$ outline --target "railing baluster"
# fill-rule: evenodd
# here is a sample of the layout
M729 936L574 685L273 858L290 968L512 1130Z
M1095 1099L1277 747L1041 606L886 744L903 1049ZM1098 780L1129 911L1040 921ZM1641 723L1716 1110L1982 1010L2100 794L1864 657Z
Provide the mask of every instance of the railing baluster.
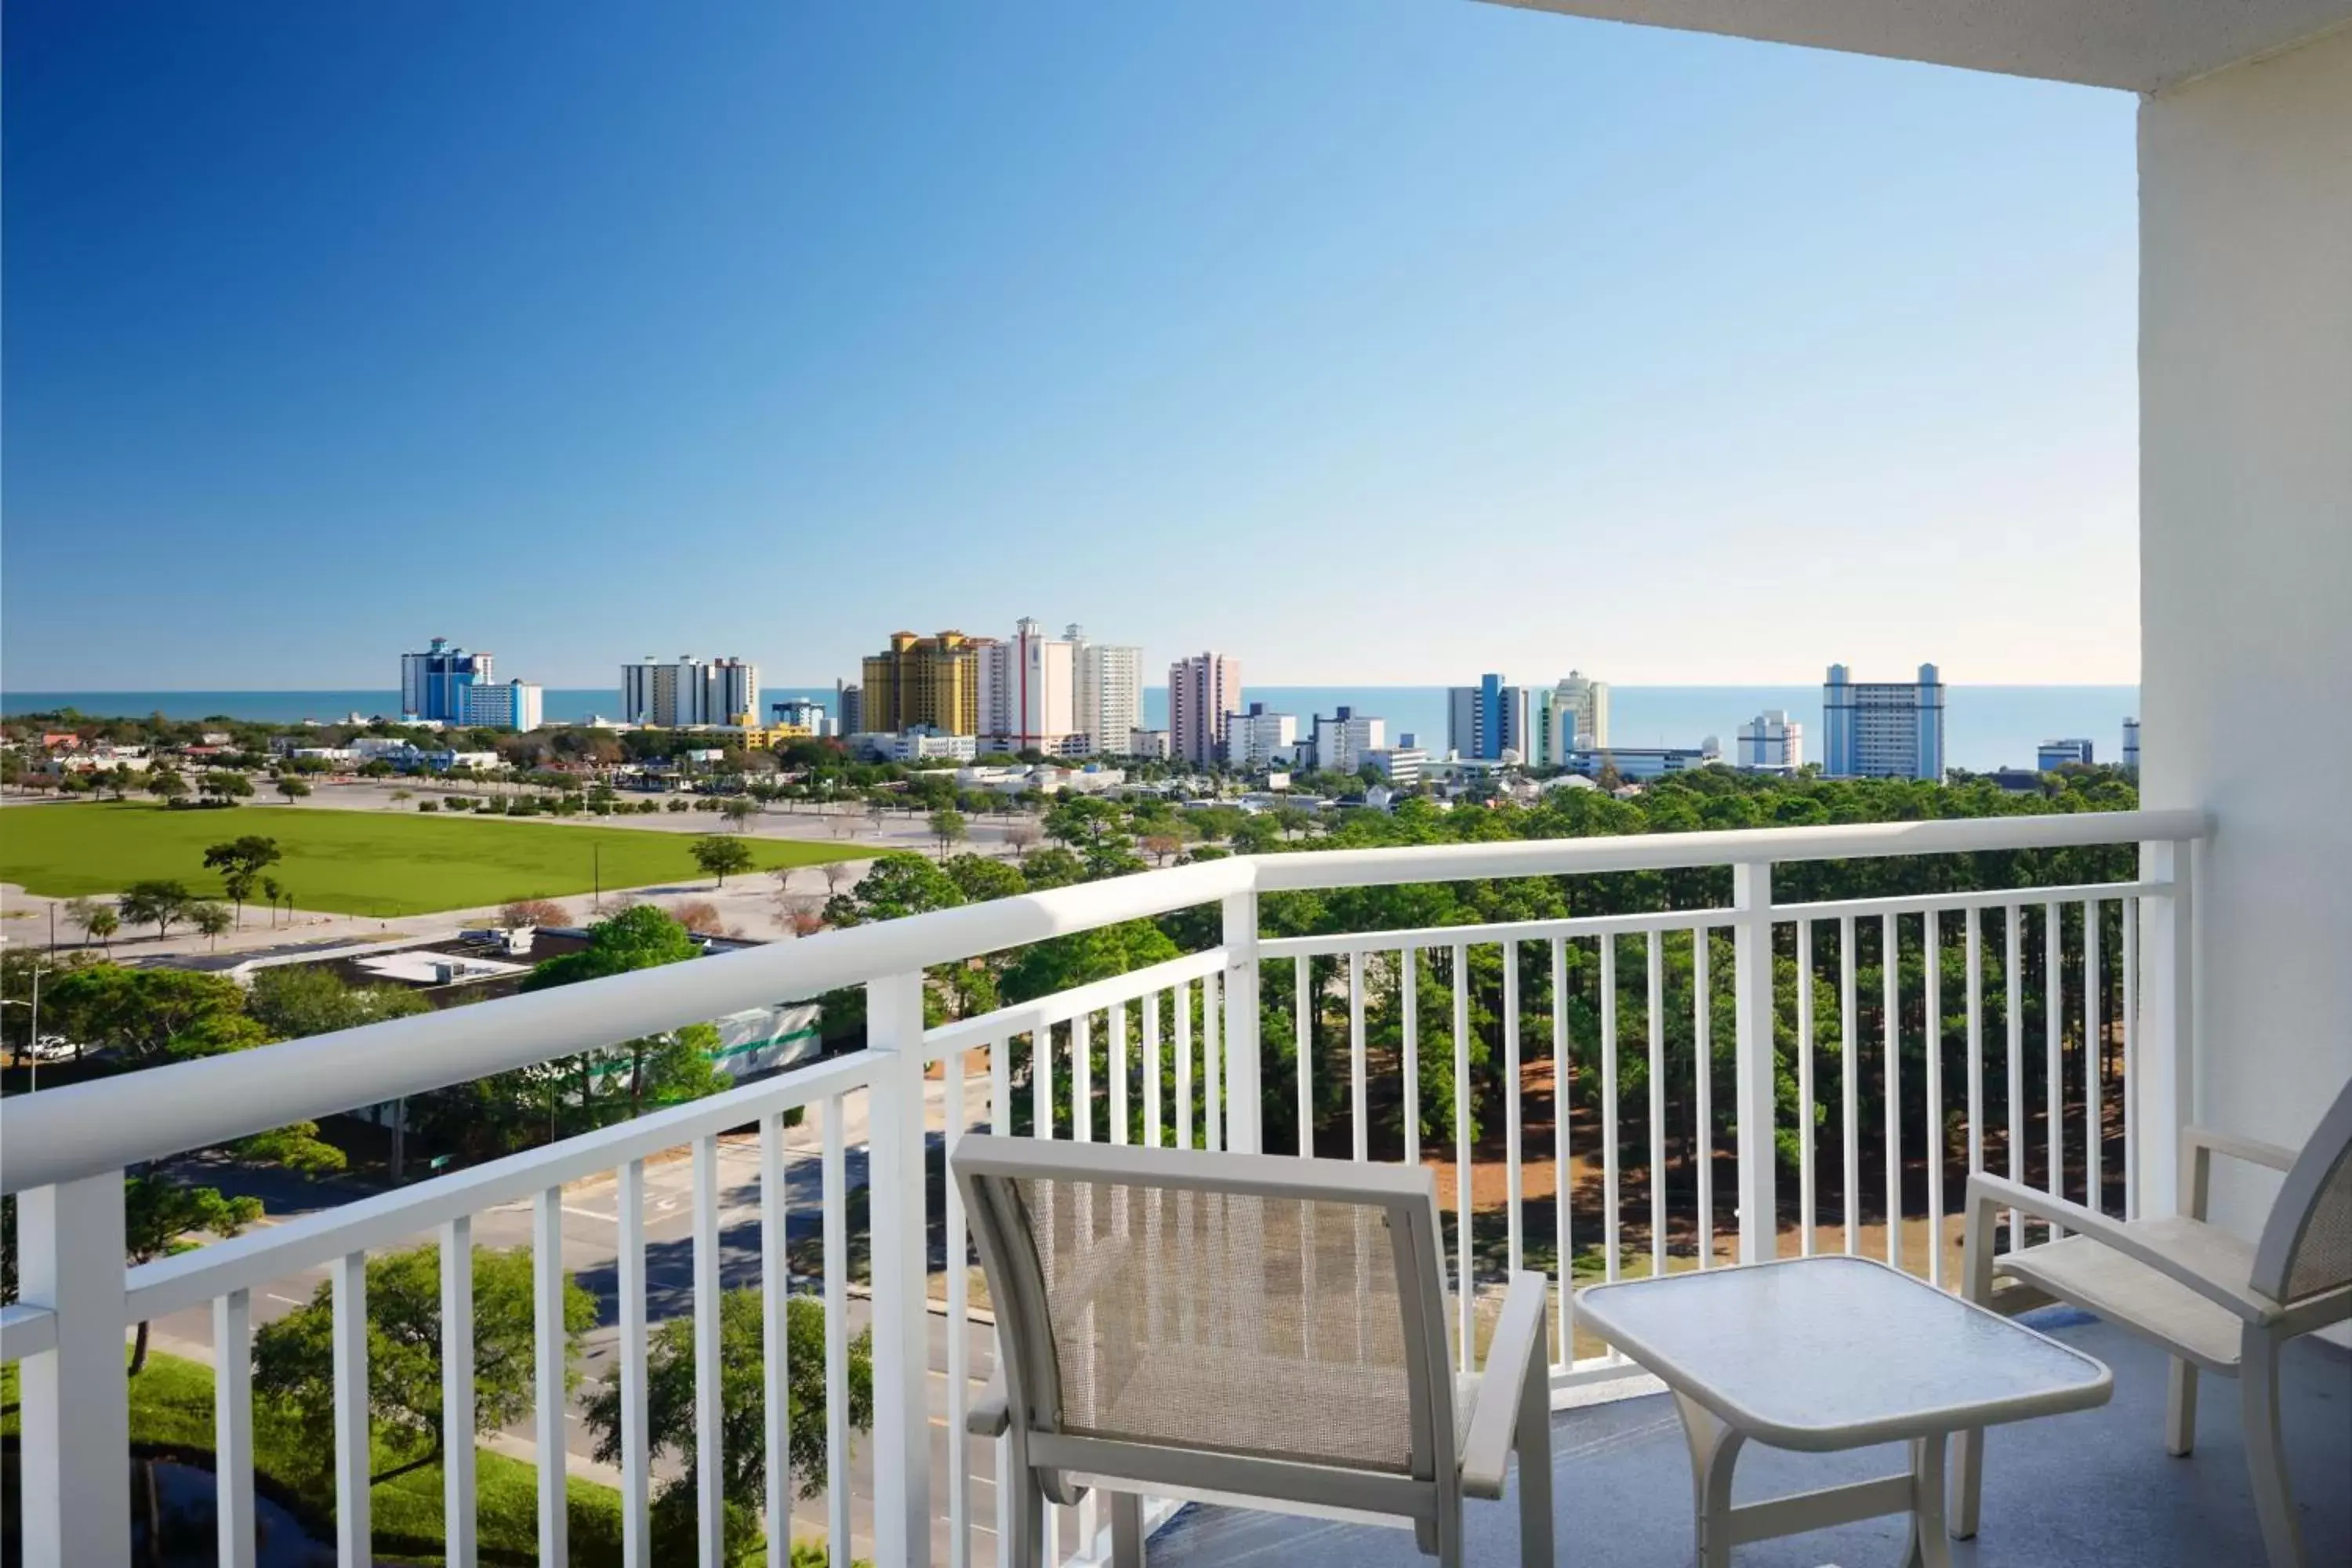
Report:
M969 1336L969 1236L962 1198L950 1163L944 1185L945 1278L947 1317L946 1375L948 1390L947 1449L950 1568L969 1568L971 1561L971 1460L965 1418L970 1401ZM967 1059L958 1051L942 1061L946 1105L942 1152L950 1163L961 1141L968 1116L966 1099ZM1111 1045L1114 1107L1123 1107L1123 1073L1118 1066L1124 1014L1124 1004L1112 1008ZM1114 1110L1114 1142L1125 1142L1123 1118ZM789 1562L772 1547L769 1560L772 1564Z
M1129 1122L1129 1077L1128 1002L1119 1002L1108 1010L1107 1050L1110 1076L1109 1097L1109 1131L1112 1143L1125 1145L1131 1142Z
M1069 1021L1069 1035L1072 1056L1072 1111L1074 1142L1094 1142L1092 1100L1091 1017L1082 1011Z
M1796 925L1798 954L1797 1058L1800 1105L1799 1135L1800 1187L1800 1256L1811 1258L1816 1252L1816 1107L1813 975L1813 921L1801 919Z
M1663 932L1647 932L1646 950L1647 972L1649 1194L1652 1276L1662 1276L1667 1272L1668 1222L1665 1184L1665 1075L1664 1033L1664 994Z
M1159 993L1146 997L1143 1010L1145 1137L1146 1145L1154 1148L1165 1146L1162 1080L1162 1031Z
M2104 1133L2102 1070L2103 1045L2103 980L2099 926L2103 914L2103 902L2093 899L2083 903L2084 942L2084 1072L2085 1115L2085 1207L2104 1213Z
M2025 1130L2022 995L2023 906L2013 903L2003 907L2005 950L2006 1095L2008 1116L2007 1163L2009 1180L2021 1184L2024 1179ZM2010 1248L2013 1250L2023 1246L2022 1216L2014 1207L2008 1212L2007 1229Z
M1983 1171L1984 1089L1982 1025L1982 952L1980 911L1972 906L1967 912L1964 931L1967 997L1966 1008L1968 1125L1968 1170L1972 1176Z
M824 1100L822 1154L822 1250L824 1273L828 1553L831 1568L851 1568L853 1560L850 1509L848 1410L847 1305L846 1182L844 1098L836 1093ZM1000 1099L998 1111L1009 1109Z
M1554 1095L1555 1232L1555 1280L1560 1304L1557 1314L1559 1351L1554 1366L1564 1371L1572 1362L1572 1289L1570 1141L1570 1133L1571 1070L1570 1037L1568 1018L1568 983L1565 938L1554 938L1550 943Z
M1031 1031L1032 1057L1032 1107L1034 1137L1049 1140L1055 1137L1053 1039L1055 1026L1049 1023L1040 1025Z
M373 1563L371 1491L372 1465L366 1293L366 1254L362 1251L339 1257L334 1265L331 1334L334 1399L333 1410L337 1553L341 1568L368 1568ZM545 1550L548 1532L541 1523L542 1562L562 1562L561 1552L551 1557Z
M1946 1152L1943 1121L1942 1024L1940 988L1940 920L1937 912L1930 910L1924 914L1925 1024L1923 1036L1927 1112L1926 1124L1928 1279L1932 1286L1941 1289L1944 1244L1944 1163Z
M1348 954L1351 1135L1351 1156L1360 1163L1369 1159L1369 1131L1366 1052L1365 954L1361 949L1351 949Z
M1840 916L1841 981L1842 1110L1843 1247L1846 1256L1858 1255L1860 1189L1858 1028L1857 1013L1858 931L1855 916Z
M1420 1095L1418 1049L1418 973L1422 950L1408 946L1401 951L1399 984L1402 1037L1402 1106L1404 1163L1417 1167L1421 1162Z
M1902 1118L1900 1043L1900 917L1889 913L1882 917L1882 1030L1885 1057L1884 1096L1886 1253L1889 1265L1901 1268L1902 1194L1901 1191Z
M725 1561L724 1529L725 1525L721 1324L721 1280L719 1217L720 1203L715 1135L704 1135L692 1144L692 1275L697 1492L697 1538L700 1568L720 1568Z
M1313 1155L1314 1148L1311 1089L1311 1035L1309 1002L1309 981L1312 959L1303 954L1294 958L1295 1022L1295 1059L1297 1081L1297 1152L1303 1158Z
M535 1433L537 1445L541 1556L541 1563L568 1563L568 1473L565 1416L568 1396L569 1342L564 1325L562 1215L562 1189L543 1188L534 1196L533 1267L535 1352Z
M1712 1074L1709 1007L1710 941L1707 928L1701 926L1693 929L1693 1004L1695 1089L1693 1160L1696 1171L1696 1198L1695 1230L1698 1269L1711 1268L1714 1233Z
M256 1550L254 1500L250 1296L247 1289L236 1289L215 1300L214 1316L216 1550L223 1568L253 1568Z
M1181 982L1174 989L1175 1008L1176 1145L1181 1149L1193 1148L1192 987L1190 982Z
M2121 984L2120 1005L2122 1097L2124 1121L2125 1216L2127 1222L2138 1218L2139 1159L2137 1142L2138 1121L2133 1103L2138 1086L2138 899L2127 897L2120 902Z
M1205 1147L1212 1152L1222 1151L1225 1145L1225 1108L1223 1099L1224 1076L1222 1046L1221 976L1213 973L1202 977L1202 1045L1203 1087L1202 1120Z
M1502 945L1504 1003L1504 1051L1507 1268L1514 1275L1524 1268L1524 1254L1522 1203L1524 1192L1520 1020L1520 995L1519 943L1508 941Z
M1620 1117L1618 1056L1618 1012L1617 938L1604 934L1600 940L1601 1060L1602 1085L1601 1127L1602 1139L1604 1279L1614 1283L1621 1274Z
M647 1380L648 1331L644 1161L632 1159L622 1166L617 1189L619 1248L617 1265L619 1337L615 1351L622 1428L622 1497L624 1559L627 1568L650 1568L652 1551L650 1511L651 1464Z
M477 1528L476 1458L471 1436L476 1419L471 1218L460 1215L441 1226L439 1242L443 1431L450 1436L444 1447L445 1560L448 1568L474 1568L478 1554Z
M1003 1483L1010 1468L1011 1436L1007 1434L995 1438L993 1459L994 1531L1001 1559L1013 1533L1013 1488ZM1146 1139L1151 1146L1159 1146L1158 1041L1157 995L1147 994L1142 1001L1148 1055L1146 1088L1147 1116ZM997 1063L1009 1058L1009 1044L991 1047L992 1068L989 1109L991 1130L1005 1127L1013 1095L1008 1072L997 1070ZM1001 1330L992 1324L990 1352L992 1373L1002 1364ZM1151 1298L1156 1314L1159 1300L1156 1292ZM1148 1249L1147 1255L1156 1258L1156 1249Z
M1460 1367L1465 1374L1475 1366L1472 1183L1472 1152L1470 1133L1469 969L1467 946L1458 943L1452 948L1453 1044L1454 1069L1453 1089L1455 1125L1457 1272L1456 1286Z
M2045 983L2045 1092L2048 1156L2046 1190L2053 1195L2064 1196L2063 1076L2063 921L2057 902L2043 903ZM2053 1240L2064 1235L2063 1228L2053 1225L2049 1229Z
M792 1501L790 1423L789 1314L791 1282L784 1113L772 1112L760 1119L761 1256L766 1536L769 1563L789 1563ZM950 1148L962 1102L961 1078L964 1059L959 1054L948 1063ZM950 1247L960 1236L951 1208L948 1234Z

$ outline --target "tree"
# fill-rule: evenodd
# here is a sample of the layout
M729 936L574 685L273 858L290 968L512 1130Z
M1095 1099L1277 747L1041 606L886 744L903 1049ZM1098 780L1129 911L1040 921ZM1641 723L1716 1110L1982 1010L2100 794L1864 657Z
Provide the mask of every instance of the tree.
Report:
M709 900L690 900L673 906L670 913L689 931L699 935L717 936L725 934L724 921L717 906Z
M1185 841L1181 835L1172 831L1149 834L1139 839L1139 847L1151 857L1155 868L1164 866L1170 857L1181 851Z
M166 803L184 798L191 792L184 776L175 769L166 767L155 770L146 787L149 793Z
M133 1267L152 1261L173 1250L183 1236L201 1230L226 1237L237 1234L262 1215L260 1200L250 1196L226 1197L215 1188L184 1185L159 1173L128 1177L124 1189L126 1256ZM129 1371L134 1376L143 1369L149 1347L150 1324L144 1321L138 1322Z
M118 1050L130 1065L142 1068L170 1058L173 1040L215 1016L243 1017L245 993L227 977L173 968L134 968L101 963L68 970L45 984L42 999L45 1019L54 1017L58 1031L74 1039Z
M270 905L273 928L276 924L279 903L288 899L287 889L275 879L265 876L260 880L260 888Z
M720 806L721 813L731 828L740 832L747 829L752 817L761 814L761 805L757 800L744 795L737 795L727 798Z
M473 1430L455 1435L444 1427L438 1247L426 1244L368 1259L365 1277L370 1417L375 1432L404 1457L390 1476L440 1458L452 1439L467 1441L517 1422L532 1405L534 1367L533 1263L530 1249L500 1250L478 1245L472 1249L474 1387ZM254 1348L254 1394L273 1403L310 1435L310 1449L323 1466L333 1448L331 1424L336 1403L333 1377L331 1282L320 1282L311 1301L257 1331ZM570 1364L596 1316L595 1298L566 1274L562 1288L567 1387L578 1380Z
M235 918L230 909L212 900L201 900L190 905L186 916L194 930L211 939L213 950L216 951L218 936L233 929Z
M502 907L499 912L500 924L510 929L528 927L567 927L572 922L568 911L561 902L544 898L516 900Z
M66 917L68 922L83 931L85 947L91 939L108 942L120 928L120 920L112 908L97 900L86 898L79 898L69 901L66 907Z
M939 866L915 854L894 852L877 857L853 890L829 899L824 911L827 923L841 929L955 906L965 902L963 894Z
M704 1023L661 1034L631 1039L607 1052L587 1053L556 1068L552 1076L578 1086L583 1114L594 1121L596 1083L625 1077L631 1116L638 1114L648 1101L659 1105L698 1099L725 1087L726 1081L710 1058L719 1045L716 1028ZM687 927L669 913L651 905L640 904L594 925L588 948L540 963L523 983L522 990L534 991L699 958L703 949Z
M729 1555L731 1561L751 1544L751 1523L765 1497L767 1469L762 1295L756 1288L726 1290L720 1300L721 1493L730 1512ZM825 1313L820 1300L797 1294L786 1302L785 1352L793 1491L803 1499L817 1494L826 1481L828 1418L824 1373ZM694 1321L684 1316L669 1319L654 1331L647 1348L646 1411L650 1449L677 1457L679 1472L664 1487L664 1503L691 1506L696 1482ZM866 1432L874 1419L870 1328L849 1343L846 1429ZM616 1380L590 1392L582 1416L597 1436L596 1458L607 1464L618 1462L622 1452L620 1394Z
M311 786L301 779L289 775L281 775L276 780L275 790L289 803L311 794Z
M1021 870L1009 863L982 855L966 853L948 859L941 868L968 902L980 902L1017 895L1027 890L1027 883Z
M247 1003L251 1016L278 1038L298 1038L431 1011L431 1005L420 994L397 985L349 986L331 969L320 965L294 963L264 967L254 973Z
M258 835L247 835L210 846L204 853L203 865L220 873L224 889L236 904L237 924L241 925L242 904L254 889L263 871L283 858L283 853L275 839Z
M155 879L132 882L119 900L120 918L133 924L155 924L159 939L167 934L170 924L184 918L195 900L184 885L176 879Z
M943 805L933 809L929 815L929 830L939 845L940 859L944 860L950 848L968 837L967 822L962 813L951 806Z
M755 861L751 847L739 839L714 837L697 838L690 847L690 854L701 869L716 878L718 885L723 887L728 875L749 871Z
M254 790L250 780L241 773L226 769L213 769L206 772L200 780L199 790L203 795L226 805L253 796Z

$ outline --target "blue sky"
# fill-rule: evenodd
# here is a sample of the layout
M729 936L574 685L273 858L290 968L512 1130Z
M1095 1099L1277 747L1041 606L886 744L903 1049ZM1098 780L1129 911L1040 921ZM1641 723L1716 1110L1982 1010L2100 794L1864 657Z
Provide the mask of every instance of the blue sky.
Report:
M206 5L22 0L7 15L0 661L9 689L388 687L398 651L436 633L499 652L502 674L589 686L643 652L744 655L774 684L829 681L898 626L1003 632L1024 613L1143 645L1153 661L1214 645L1263 682L1442 682L1492 669L1548 680L1573 665L1628 683L1811 681L1832 658L1895 677L1932 658L1958 682L2132 682L2137 675L2133 100L2115 94L1436 0L636 5L614 0Z

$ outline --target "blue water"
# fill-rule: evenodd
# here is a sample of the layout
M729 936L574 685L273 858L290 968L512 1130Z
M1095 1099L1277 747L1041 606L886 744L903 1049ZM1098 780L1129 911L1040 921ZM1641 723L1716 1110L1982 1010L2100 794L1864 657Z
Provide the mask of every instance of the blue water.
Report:
M1977 771L2009 765L2032 767L2040 741L2062 737L2088 737L2101 761L2119 758L2121 720L2138 712L2138 689L2131 686L1953 686L1948 692L1947 746L1952 765ZM1766 709L1784 709L1805 726L1808 759L1821 756L1821 690L1818 686L1615 687L1612 690L1612 742L1620 746L1693 745L1711 734L1731 753L1738 727ZM246 691L7 692L0 695L0 711L17 713L70 707L92 715L143 715L156 711L177 721L221 716L262 722L338 721L352 714L387 714L398 707L395 690ZM1248 687L1244 700L1298 715L1303 733L1312 714L1331 712L1341 703L1385 719L1391 744L1407 732L1433 752L1445 747L1446 695L1444 687ZM593 714L613 715L620 704L614 688L547 689L543 712L550 722L577 721ZM832 688L764 688L762 701L805 696L832 705ZM1154 687L1143 694L1147 726L1165 727L1167 689Z

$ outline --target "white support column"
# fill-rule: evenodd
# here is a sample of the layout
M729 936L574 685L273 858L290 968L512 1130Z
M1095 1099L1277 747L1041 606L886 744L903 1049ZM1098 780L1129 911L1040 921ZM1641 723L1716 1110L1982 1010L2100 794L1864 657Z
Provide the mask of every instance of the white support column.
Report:
M368 1568L373 1562L372 1520L372 1446L366 1295L366 1253L354 1251L333 1262L331 1342L333 1391L333 1458L336 1500L335 1526L339 1568ZM560 1552L542 1560L566 1561Z
M124 1352L125 1302L123 1175L115 1172L18 1194L19 1299L25 1306L47 1308L56 1314L56 1346L21 1363L22 1436L20 1514L26 1563L34 1568L66 1568L84 1563L125 1563L130 1559L128 1394Z
M567 1372L569 1368L569 1340L564 1331L562 1207L561 1187L541 1189L534 1197L532 1239L534 1346L534 1430L536 1444L538 1539L541 1563L568 1563Z
M1223 992L1225 1011L1223 1042L1226 1058L1225 1087L1228 1110L1224 1147L1237 1152L1262 1153L1258 898L1255 889L1227 895L1223 901L1223 941L1226 954Z
M922 975L918 972L878 978L866 985L868 1047L886 1055L869 1090L868 1120L871 1135L868 1162L873 1341L874 1561L927 1568L930 1560L930 1458L927 1379L928 1355Z
M1739 1260L1743 1264L1769 1261L1776 1254L1776 1152L1774 1135L1776 1096L1771 872L1769 863L1738 864L1734 868L1736 1021L1737 1071L1736 1076Z
M2137 1152L2137 1215L2145 1220L2178 1215L2179 1130L2195 1119L2194 1002L2196 957L2193 843L2158 842L2141 845L2140 879L2169 884L2169 891L2140 899L2142 928L2137 978L2140 993L2133 1079L2126 1085Z
M442 1331L442 1384L443 1430L450 1435L444 1452L445 1557L448 1568L474 1568L478 1560L476 1459L473 1443L459 1436L472 1431L476 1420L473 1264L470 1217L462 1215L446 1222L441 1229L439 1293Z

